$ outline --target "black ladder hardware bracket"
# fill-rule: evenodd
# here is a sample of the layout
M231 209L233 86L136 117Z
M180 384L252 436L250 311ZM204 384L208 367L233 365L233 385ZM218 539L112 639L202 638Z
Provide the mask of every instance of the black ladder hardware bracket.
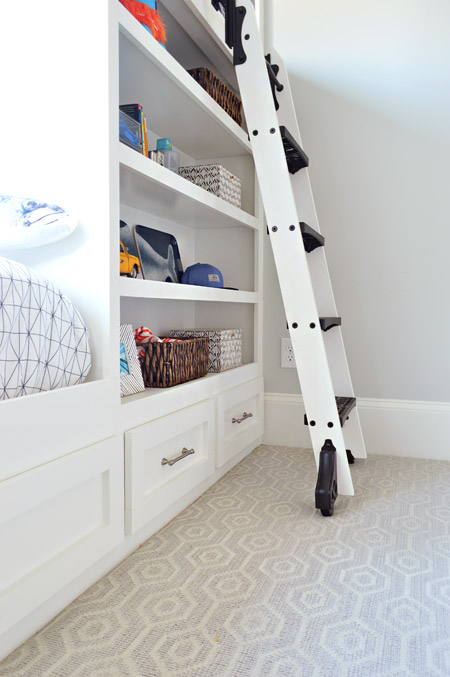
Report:
M212 0L212 4L215 10L221 12L224 17L225 15L225 3L220 1L221 0Z
M325 238L319 232L315 230L305 222L300 222L300 227L303 239L304 246L307 253L311 252L316 248L324 246Z
M355 459L351 451L352 450L347 449L346 451L347 459L349 464L354 464L355 460Z
M341 317L320 317L319 320L321 330L325 332L334 327L341 325ZM290 323L286 322L286 328L289 329L289 324Z
M350 397L336 396L335 398L341 427L343 427L351 411L356 405L356 397ZM307 415L305 413L304 418L304 424L308 425Z
M243 46L242 37L242 26L246 13L246 9L242 6L236 7L236 0L211 0L211 5L225 17L225 42L233 51L233 63L235 66L243 64L247 59Z
M280 131L282 139L286 157L289 173L294 174L301 169L309 166L309 158L300 146L295 140L286 128L285 126L280 126Z
M275 108L278 112L279 108L279 104L275 93L283 91L284 87L278 80L277 77L279 70L279 66L271 63L271 55L267 54L265 57L267 70L269 77Z
M356 397L348 397L336 396L336 403L338 411L341 427L343 427L349 415L349 414L356 405Z
M320 453L318 475L315 491L315 505L316 509L320 509L323 516L333 516L334 504L338 494L337 485L337 469L336 450L330 439L326 439L323 447Z
M341 324L341 318L339 317L321 317L319 318L321 329L325 332L334 327L342 325Z

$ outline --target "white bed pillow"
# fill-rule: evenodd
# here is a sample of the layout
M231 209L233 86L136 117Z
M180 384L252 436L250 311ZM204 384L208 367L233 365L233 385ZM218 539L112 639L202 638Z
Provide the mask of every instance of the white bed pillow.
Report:
M0 194L0 252L6 252L50 244L66 237L71 234L76 225L76 219L69 214L65 209L57 205L33 199Z
M67 297L51 282L28 267L0 256L0 399L7 399L82 383L90 370L91 361L87 329L78 311Z

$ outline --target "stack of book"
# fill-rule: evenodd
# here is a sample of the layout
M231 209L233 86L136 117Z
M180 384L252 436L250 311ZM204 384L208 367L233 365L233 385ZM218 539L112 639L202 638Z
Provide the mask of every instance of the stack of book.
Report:
M134 148L143 154L148 158L148 143L146 119L142 105L138 103L124 104L119 106L120 114L120 123L119 137L121 141Z

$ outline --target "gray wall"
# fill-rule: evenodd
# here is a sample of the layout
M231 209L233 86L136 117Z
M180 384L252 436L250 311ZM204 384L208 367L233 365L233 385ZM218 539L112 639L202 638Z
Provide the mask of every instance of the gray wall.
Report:
M450 402L450 5L444 0L361 0L357 3L351 0L272 0L273 44L287 62L304 147L310 158L310 174L321 229L326 239L326 251L339 314L343 317L343 334L356 394L361 397ZM280 369L280 336L288 336L268 238L265 255L265 340L264 349L266 392L300 392L295 370Z

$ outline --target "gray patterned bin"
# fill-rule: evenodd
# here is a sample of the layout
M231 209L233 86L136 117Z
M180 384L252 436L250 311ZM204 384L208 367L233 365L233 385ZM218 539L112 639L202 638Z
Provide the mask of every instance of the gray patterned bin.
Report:
M182 167L179 170L179 175L221 198L225 201L237 207L241 208L241 180L219 164L205 165Z
M207 337L210 339L209 350L208 372L220 372L242 365L242 333L241 329L193 329L191 330L171 330L169 333L170 337L175 338Z

